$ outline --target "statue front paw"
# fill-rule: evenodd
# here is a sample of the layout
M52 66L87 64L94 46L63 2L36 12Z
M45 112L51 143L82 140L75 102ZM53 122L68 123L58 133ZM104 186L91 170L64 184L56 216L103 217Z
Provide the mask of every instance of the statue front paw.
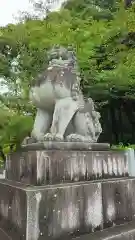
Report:
M59 134L56 134L54 138L55 141L62 142L64 141L64 139L63 135Z
M76 134L71 134L67 136L66 140L69 142L80 142L84 141L84 137L80 135Z
M54 140L54 136L50 133L46 133L48 134L45 134L44 139L44 141L53 141Z
M69 142L90 142L91 143L95 141L89 136L84 136L77 134L71 134L67 136L66 140Z
M45 141L56 141L60 142L64 141L63 135L57 134L55 134L55 135L51 133L47 133L46 135L45 133L44 140Z

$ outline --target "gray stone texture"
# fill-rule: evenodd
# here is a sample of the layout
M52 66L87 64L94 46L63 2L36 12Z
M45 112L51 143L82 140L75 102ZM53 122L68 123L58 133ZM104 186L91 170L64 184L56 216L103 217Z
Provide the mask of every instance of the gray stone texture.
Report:
M93 233L77 236L77 240L135 240L135 230L134 225L135 227L135 221L133 221L126 224L107 229ZM0 228L0 239L3 240L16 240L12 238L7 234L7 233ZM76 240L76 237L71 237L72 240ZM67 237L66 239L68 239Z
M87 181L106 178L116 178L128 176L128 160L127 156L124 152L106 151L78 151L56 150L30 150L28 151L21 151L11 154L7 157L6 168L6 178L9 180L13 180L15 181L33 185L41 185L63 183L70 182Z
M17 240L22 239L26 239L26 233L27 213L27 197L22 185L20 187L20 184L16 184L16 188L12 183L7 183L7 181L5 180L0 180L0 228L2 228L11 238L12 239Z
M90 233L110 227L132 221L134 219L135 211L135 195L134 191L135 187L135 179L123 179L125 178L117 180L105 180L76 183L59 184L44 186L36 186L34 187L6 180L0 180L0 227L14 240L31 240L54 239L61 239L65 238L70 239L76 236L82 235L86 233Z
M129 148L125 150L125 152L127 155L128 160L129 172L129 176L134 177L135 177L135 152L133 148Z
M30 99L34 105L37 109L37 112L31 136L33 138L33 142L37 141L37 142L50 140L55 141L63 141L65 140L70 142L74 141L87 142L97 142L98 139L102 131L101 125L99 120L101 115L96 110L93 100L90 98L85 99L81 91L80 82L81 80L79 71L78 70L78 65L75 52L70 48L58 47L54 46L50 52L48 62L43 72L37 76L35 83L30 89Z
M40 150L72 150L85 151L83 150L91 151L89 150L97 151L101 151L110 150L110 144L106 143L99 143L81 142L60 142L52 141L38 142L33 143L31 142L32 140L31 138L27 138L26 140L26 144L23 144L21 148L22 151L35 150L35 151Z
M3 240L12 240L10 236L4 231L2 231L4 230L0 228L0 239Z
M111 228L98 232L90 234L88 234L81 236L78 237L77 240L135 240L135 221L132 221L132 222L122 225ZM75 240L75 238L71 239L74 240Z

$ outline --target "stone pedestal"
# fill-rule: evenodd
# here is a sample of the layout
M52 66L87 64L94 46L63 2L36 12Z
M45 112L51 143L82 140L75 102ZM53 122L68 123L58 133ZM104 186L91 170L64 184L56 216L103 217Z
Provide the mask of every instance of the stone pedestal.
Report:
M86 182L74 183L60 184L48 186L32 187L10 181L2 180L0 182L0 227L6 232L15 240L22 239L33 240L37 240L68 237L71 238L79 235L101 230L111 227L115 224L116 225L123 224L134 219L135 211L135 202L134 191L131 190L135 188L135 179L120 179L118 180L111 180Z
M41 144L23 147L23 152L21 149L19 152L11 154L7 157L6 176L7 179L32 185L41 185L63 183L71 182L88 181L93 180L124 177L128 176L128 156L124 153L113 151L105 151L105 146L108 148L105 144L96 144L90 145L90 150L86 150L87 144L82 145L75 143L75 145L71 145L71 143L64 143L63 146L59 144L55 145L61 149L57 150L47 149L50 146L46 144L46 147ZM82 151L77 149L82 148ZM70 146L71 150L68 150ZM97 150L93 150L97 147Z
M128 163L127 158L124 152L114 152L108 150L108 145L105 151L105 146L96 150L97 145L91 145L89 149L87 144L88 151L84 146L80 151L77 144L68 151L69 145L64 143L63 148L53 150L49 148L49 144L41 148L41 145L36 145L26 146L16 153L10 154L7 159L6 166L6 180L0 180L0 228L13 240L28 240L61 239L65 238L70 239L77 237L77 236L84 237L95 232L132 221L135 215L135 178L128 178Z

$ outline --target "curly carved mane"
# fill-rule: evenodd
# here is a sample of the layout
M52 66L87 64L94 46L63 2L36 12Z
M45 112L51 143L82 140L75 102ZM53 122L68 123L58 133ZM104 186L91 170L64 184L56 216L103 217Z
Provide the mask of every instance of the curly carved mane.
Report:
M62 82L66 81L67 87L71 86L69 82L74 83L80 81L79 76L80 75L78 71L77 70L78 66L77 65L77 61L75 55L75 53L69 48L67 49L63 47L61 47L55 46L57 47L53 47L48 53L48 64L46 68L42 73L38 75L35 81L35 86L39 86L46 81L50 81L53 83Z
M33 103L39 108L48 107L45 105L51 106L55 104L55 100L67 97L71 97L72 96L72 92L74 92L80 88L80 79L79 74L77 70L77 61L74 53L70 48L66 49L63 47L53 47L48 53L48 65L46 69L38 76L35 82L35 85L31 87L30 94L30 98Z

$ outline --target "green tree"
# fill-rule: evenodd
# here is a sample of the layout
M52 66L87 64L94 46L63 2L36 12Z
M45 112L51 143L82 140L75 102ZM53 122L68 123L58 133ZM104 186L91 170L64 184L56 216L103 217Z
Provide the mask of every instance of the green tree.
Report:
M135 47L134 28L135 30L134 5L127 10L123 4L119 5L119 9L115 12L116 6L113 5L113 1L100 1L96 1L97 5L92 6L89 1L71 0L59 11L49 13L45 19L35 19L29 18L15 25L10 25L0 29L0 75L3 79L2 82L9 90L7 94L2 94L1 101L14 115L11 122L5 132L8 137L4 137L5 142L15 137L13 129L24 124L24 129L30 130L31 126L31 119L27 129L27 119L29 114L34 115L35 110L29 101L29 88L40 71L46 67L47 57L47 51L52 45L57 44L66 46L72 44L77 53L82 79L82 87L85 94L99 101L102 107L112 96L111 88L116 90L118 96L122 91L122 97L127 99L134 98L135 73L134 66ZM96 8L99 14L104 11L109 11L112 17L108 19L92 17ZM21 137L22 133L18 133L19 139L16 140L20 142ZM27 118L25 122L23 115ZM99 8L94 7L100 4ZM6 125L2 126L4 130Z

